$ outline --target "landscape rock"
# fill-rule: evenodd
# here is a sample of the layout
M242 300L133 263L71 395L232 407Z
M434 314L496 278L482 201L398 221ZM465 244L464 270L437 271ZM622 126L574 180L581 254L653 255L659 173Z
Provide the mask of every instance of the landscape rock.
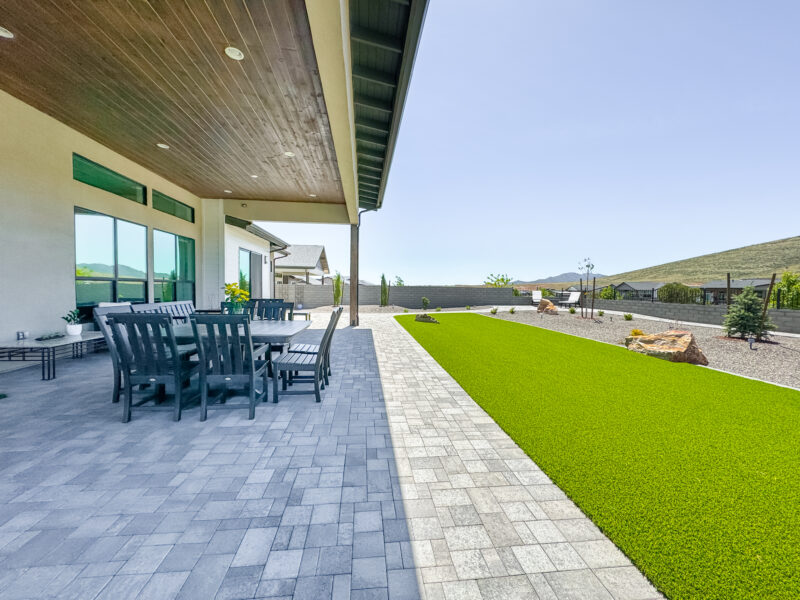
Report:
M625 346L632 351L674 362L683 362L700 365L709 365L708 360L698 346L692 333L684 330L668 330L668 331L647 335L629 336L625 338Z
M553 314L558 315L558 308L549 300L545 299L541 299L538 304L537 308L537 312L540 313Z
M420 313L422 314L417 314L415 318L415 321L423 322L432 323L438 324L440 322L426 313Z

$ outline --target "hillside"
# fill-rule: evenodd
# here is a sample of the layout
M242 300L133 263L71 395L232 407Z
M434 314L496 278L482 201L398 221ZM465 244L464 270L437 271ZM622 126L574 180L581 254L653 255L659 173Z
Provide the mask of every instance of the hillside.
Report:
M514 284L521 284L525 285L532 284L540 284L578 280L583 276L577 272L568 272L558 275L531 281L515 281ZM595 276L599 278L607 276L597 273Z
M626 281L657 281L691 283L696 284L715 279L725 279L726 273L731 272L732 278L770 277L772 273L778 273L779 278L785 270L800 271L800 236L788 238L700 256L622 273L597 279L597 285L611 283L617 284ZM577 282L577 278L558 282L555 287L567 286Z

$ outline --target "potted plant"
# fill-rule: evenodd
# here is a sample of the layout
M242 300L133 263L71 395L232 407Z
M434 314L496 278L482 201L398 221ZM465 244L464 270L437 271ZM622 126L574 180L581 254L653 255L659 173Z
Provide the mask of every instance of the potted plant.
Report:
M81 318L78 309L73 309L61 318L67 322L66 331L68 336L79 336L82 332L82 326L80 323Z
M226 284L224 288L226 298L225 301L233 304L234 308L233 312L238 313L243 312L243 306L245 302L249 301L249 292L240 288L239 283L233 283L229 284Z

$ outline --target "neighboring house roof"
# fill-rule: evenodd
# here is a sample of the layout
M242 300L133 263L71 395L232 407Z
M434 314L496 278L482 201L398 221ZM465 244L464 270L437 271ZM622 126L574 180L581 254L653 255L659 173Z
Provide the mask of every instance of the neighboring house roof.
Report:
M226 224L238 227L245 230L254 235L270 243L271 250L282 250L288 247L288 243L284 241L258 226L249 221L230 216L225 216L225 222Z
M291 245L286 248L287 256L276 259L275 263L276 271L312 270L319 269L322 273L329 274L329 269L327 259L325 252L325 247L321 245Z
M665 282L649 281L642 281L640 282L623 282L615 286L616 290L623 289L629 289L639 291L648 291L654 289L658 289L667 284Z
M565 291L580 291L581 289L580 285L572 285L567 287ZM596 285L594 290L598 291L610 286L610 284L606 284L604 285ZM584 284L583 289L585 291L591 291L592 287L591 285L588 286Z
M768 287L771 281L770 279L755 278L753 279L732 279L730 286L733 289L742 289L746 287L763 288ZM710 289L727 289L727 280L712 280L700 286L700 287Z

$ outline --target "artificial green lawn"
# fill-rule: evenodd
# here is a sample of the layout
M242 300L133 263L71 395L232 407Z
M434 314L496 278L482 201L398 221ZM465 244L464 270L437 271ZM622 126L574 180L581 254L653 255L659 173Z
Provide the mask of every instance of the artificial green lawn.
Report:
M415 322L413 314L395 318L433 356L516 442L634 562L657 587L671 599L800 599L800 392L686 364L676 364L633 353L625 349L530 326L472 314L442 314L439 325Z

